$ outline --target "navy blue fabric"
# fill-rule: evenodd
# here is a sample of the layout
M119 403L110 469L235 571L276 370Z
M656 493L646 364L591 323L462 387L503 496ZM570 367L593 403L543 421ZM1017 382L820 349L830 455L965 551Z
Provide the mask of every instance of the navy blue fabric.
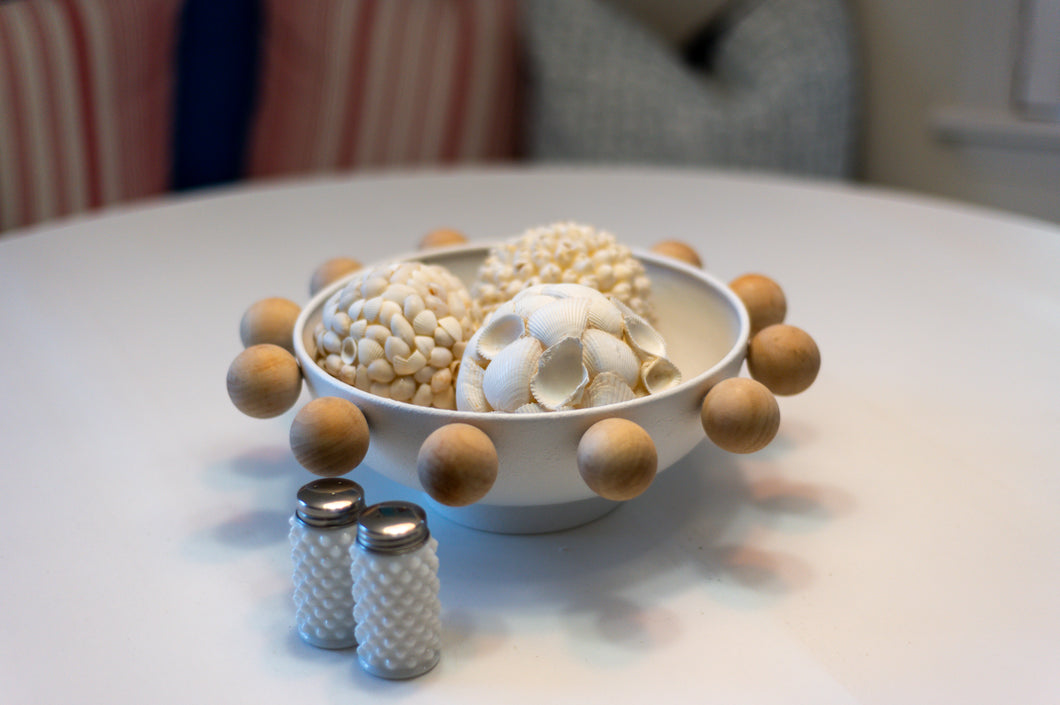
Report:
M177 53L177 75L174 122L174 163L171 186L178 191L234 181L243 175L251 116L256 95L262 15L260 0L187 0L182 11Z

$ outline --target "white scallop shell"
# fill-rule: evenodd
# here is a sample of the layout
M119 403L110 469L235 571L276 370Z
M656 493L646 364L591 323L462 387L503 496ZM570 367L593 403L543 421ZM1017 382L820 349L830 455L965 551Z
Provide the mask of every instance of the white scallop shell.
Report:
M514 413L535 413L548 411L535 402L531 402L521 406L514 411Z
M641 364L633 350L622 339L602 330L590 328L582 334L583 360L589 374L592 378L609 372L616 373L629 387L637 386L641 371Z
M502 350L493 359L483 374L482 387L485 398L493 409L501 411L511 411L531 401L531 381L538 369L538 359L542 354L542 347L540 342L533 338L523 336Z
M456 408L461 411L484 412L490 412L491 408L486 400L483 390L483 384L484 370L478 365L471 362L465 362L461 366L456 385Z
M664 357L658 357L647 360L642 366L641 373L644 386L650 395L667 389L680 383L681 375L677 367L668 359Z
M555 301L556 297L549 296L528 291L520 293L511 302L514 312L523 318L528 318L538 309Z
M642 362L654 357L665 358L667 354L664 339L648 322L616 298L612 298L612 302L622 312L627 340Z
M475 334L474 349L477 355L485 360L491 360L502 350L516 340L525 334L525 326L523 318L513 312L512 314L491 316L488 322Z
M612 372L604 372L595 376L585 392L586 407L595 407L632 400L637 396L633 389L619 375Z
M540 340L548 349L568 337L579 338L587 328L590 299L583 297L575 298L571 297L556 300L536 310L527 320L527 329L531 335Z
M414 375L427 365L427 358L418 350L414 350L407 356L396 355L392 361L395 372L399 375Z
M621 311L605 298L592 298L589 310L588 319L590 326L607 332L617 337L622 337L625 325Z
M384 348L379 342L372 338L366 337L358 341L357 346L357 360L360 365L367 366L376 360L384 357Z
M530 390L534 399L546 409L553 410L572 408L578 404L589 381L589 375L582 361L583 351L581 341L575 337L567 337L546 349L541 355L537 365L537 371L530 381Z
M437 326L437 318L433 311L426 309L422 309L412 320L412 326L416 335L427 336L432 336Z

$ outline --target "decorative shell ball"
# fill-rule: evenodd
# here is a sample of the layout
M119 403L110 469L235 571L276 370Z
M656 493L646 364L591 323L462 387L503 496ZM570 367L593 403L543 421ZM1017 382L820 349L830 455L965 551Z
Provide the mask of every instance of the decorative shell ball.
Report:
M358 272L324 304L321 322L314 331L315 359L328 373L363 391L400 401L446 409L455 409L455 377L466 343L478 324L478 317L472 309L470 295L461 281L442 266L411 262L396 262Z
M560 283L581 284L618 299L639 315L649 320L654 319L650 303L650 283L643 266L633 255L628 247L619 243L611 233L586 225L569 222L560 223L529 229L520 236L492 248L479 269L477 279L470 289L476 305L480 306L484 317L502 303L510 300L522 290L536 285Z
M549 284L530 287L499 306L469 341L461 362L456 388L456 407L463 411L539 412L592 407L626 401L674 386L680 382L680 372L668 358L664 338L643 318L615 298L578 284Z

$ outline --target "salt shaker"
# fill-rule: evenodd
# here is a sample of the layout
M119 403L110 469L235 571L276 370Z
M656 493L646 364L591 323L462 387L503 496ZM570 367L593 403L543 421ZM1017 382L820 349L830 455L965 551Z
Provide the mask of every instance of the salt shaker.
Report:
M290 519L290 542L293 565L294 597L297 630L302 639L315 646L332 649L348 648L356 643L350 564L350 548L354 543L357 531L357 519L364 508L363 488L355 482L342 478L325 478L308 483L298 491L296 512Z
M351 548L353 587L359 662L366 671L374 675L391 679L411 678L429 671L439 660L441 635L437 543L428 530L425 511L415 504L404 502L385 502L368 507L359 517L356 544Z

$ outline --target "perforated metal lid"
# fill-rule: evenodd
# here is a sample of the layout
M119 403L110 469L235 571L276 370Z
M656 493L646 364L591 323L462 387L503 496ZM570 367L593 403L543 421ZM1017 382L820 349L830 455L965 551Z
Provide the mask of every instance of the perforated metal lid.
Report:
M357 543L365 549L376 552L392 554L410 552L422 546L430 538L425 511L416 504L400 501L391 501L373 505L363 511L358 520Z
M298 490L296 516L306 525L319 528L332 528L355 524L365 505L363 488L355 482L344 478L325 478L308 483Z

